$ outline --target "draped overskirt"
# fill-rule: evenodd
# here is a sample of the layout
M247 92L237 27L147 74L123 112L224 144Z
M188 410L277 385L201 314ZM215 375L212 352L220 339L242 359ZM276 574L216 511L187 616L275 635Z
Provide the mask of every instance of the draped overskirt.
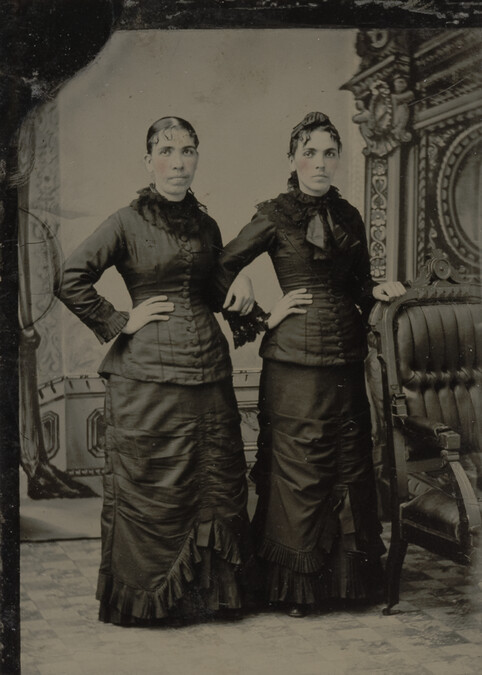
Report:
M102 555L97 592L102 620L117 623L128 623L227 608L240 608L243 602L242 570L250 555L247 504L246 467L240 429L240 420L231 380L193 386L136 381L111 374L106 384L106 455L104 475L104 499L102 515Z
M363 363L326 367L306 367L265 359L260 384L259 417L260 427L257 460L251 475L257 486L258 501L253 524L256 549L265 572L265 586L268 601L302 604L317 604L327 598L367 599L374 596L382 582L380 558L385 549L380 536L382 530L378 514L372 455L370 412L365 386Z

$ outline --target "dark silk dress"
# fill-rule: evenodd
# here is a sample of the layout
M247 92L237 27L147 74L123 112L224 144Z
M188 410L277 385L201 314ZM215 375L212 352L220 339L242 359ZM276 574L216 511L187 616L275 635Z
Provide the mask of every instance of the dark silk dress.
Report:
M98 370L106 381L106 450L102 520L102 554L97 593L100 604L100 620L123 624L150 622L175 615L205 616L207 612L243 606L243 568L250 554L248 533L246 468L237 407L232 384L232 372L227 343L214 316L211 279L222 244L217 224L206 214L190 192L182 202L169 202L149 187L129 206L113 214L67 260L58 297L104 341L117 337ZM149 297L164 294L176 305L168 321L153 321L131 336L120 332L128 317L96 292L94 285L105 269L114 265L123 278L135 306Z
M219 260L221 285L227 286L240 269L265 251L270 255L283 293L305 287L314 297L305 314L291 315L264 336L260 351L263 361L259 399L260 428L257 461L252 473L259 497L253 524L257 553L265 572L266 601L309 605L319 604L329 598L373 599L383 580L380 558L383 551L373 468L370 414L364 379L364 361L367 351L364 317L372 306L372 282L364 225L358 212L332 187L324 197L310 197L296 188L260 205L254 218L224 250ZM246 339L241 329L238 344Z

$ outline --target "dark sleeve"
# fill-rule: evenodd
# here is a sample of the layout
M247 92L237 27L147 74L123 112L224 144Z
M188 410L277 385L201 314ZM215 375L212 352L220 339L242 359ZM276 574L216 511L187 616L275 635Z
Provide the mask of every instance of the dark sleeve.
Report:
M223 295L222 288L216 283L217 267L217 261L218 261L223 249L222 235L216 221L209 217L204 227L209 229L209 244L211 248L215 262L214 267L205 291L205 300L212 311L216 312L220 312L224 303L225 293Z
M223 248L218 259L214 280L218 296L224 299L231 284L242 269L253 261L257 257L270 249L275 237L275 223L260 209L250 222L240 231L238 235Z
M58 298L93 331L101 343L109 341L118 334L127 322L129 313L117 311L111 303L98 294L94 286L105 270L115 264L125 249L125 241L122 226L115 214L109 218L73 252L65 262L59 286L55 292Z
M223 248L219 256L217 267L213 282L214 286L214 294L218 303L215 311L221 311L223 316L228 323L233 334L234 346L236 348L255 340L258 334L267 330L266 322L271 314L265 312L256 302L252 311L247 316L241 316L236 312L230 312L222 308L227 292L232 283L241 270L261 254L269 249L275 238L275 224L261 209L253 218L250 223L243 228L237 236Z
M366 320L375 302L372 291L376 284L371 277L371 267L366 234L365 227L361 216L357 210L353 208L354 212L353 221L354 222L355 234L360 242L361 246L357 247L357 251L352 270L352 292L356 302L359 306L363 316Z

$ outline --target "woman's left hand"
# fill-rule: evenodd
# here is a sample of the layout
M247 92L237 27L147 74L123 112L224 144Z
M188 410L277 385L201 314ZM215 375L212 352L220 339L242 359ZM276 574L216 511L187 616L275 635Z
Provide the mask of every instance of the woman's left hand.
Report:
M250 313L253 308L255 300L251 279L243 274L239 274L231 285L227 293L223 308L231 312L238 312L242 317Z
M304 305L311 305L313 301L312 298L312 294L305 288L290 291L279 299L272 309L266 323L269 330L273 329L287 317L294 314L306 314L307 310L302 307Z
M373 296L376 300L387 302L406 293L406 287L400 282L396 281L394 282L385 282L378 285L374 287L372 292Z

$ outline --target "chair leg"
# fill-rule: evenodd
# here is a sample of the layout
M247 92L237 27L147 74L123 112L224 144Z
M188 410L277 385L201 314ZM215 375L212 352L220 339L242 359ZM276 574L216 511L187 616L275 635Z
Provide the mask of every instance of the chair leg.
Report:
M400 579L404 560L407 549L408 542L400 539L391 542L386 567L386 594L387 606L383 611L383 615L391 615L399 613L399 610L392 610L393 606L399 603L399 599Z

